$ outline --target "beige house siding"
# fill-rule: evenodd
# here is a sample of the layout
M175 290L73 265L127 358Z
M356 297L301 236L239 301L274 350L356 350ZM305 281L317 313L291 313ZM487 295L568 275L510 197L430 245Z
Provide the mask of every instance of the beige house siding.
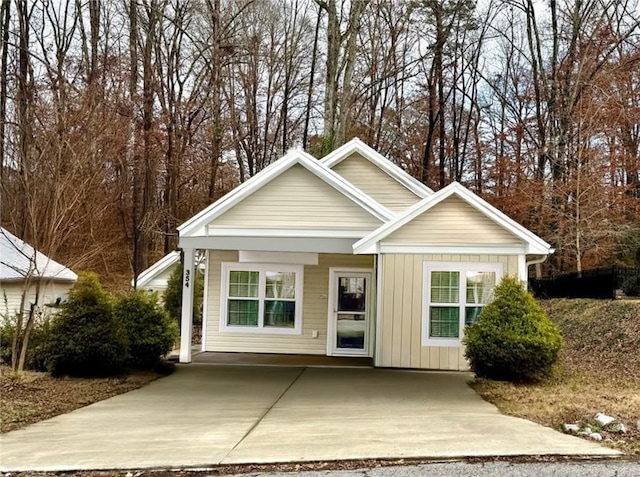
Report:
M382 170L359 154L355 153L336 164L332 169L367 194L392 211L396 212L400 212L405 210L421 199Z
M210 225L226 227L277 228L339 228L372 230L380 225L380 221L349 199L300 165L295 165L280 175L213 221Z
M329 267L341 267L374 268L374 256L366 255L320 254L318 265L304 265L303 300L303 311L302 334L296 335L220 332L221 262L238 262L238 251L217 251L209 250L207 319L205 351L272 353L307 354L326 354L329 286ZM318 330L318 338L312 338L312 330Z
M491 220L458 197L452 196L431 208L385 238L384 243L455 245L456 244L520 244L521 242L518 238L502 227Z
M383 254L382 259L382 278L379 288L382 294L381 301L381 313L379 353L376 362L378 366L448 370L468 370L463 347L422 347L423 282L423 265L424 261L435 262L477 262L502 263L504 267L504 274L518 274L518 256L494 255L448 255L426 254Z
M0 316L14 316L20 311L20 305L24 284L23 282L2 282L0 285ZM65 299L74 284L67 282L53 282L49 281L45 285L41 286L39 304L47 312L51 312L56 309L43 305L54 303L58 297ZM25 311L29 311L29 304L35 302L36 289L36 285L31 285L26 297Z

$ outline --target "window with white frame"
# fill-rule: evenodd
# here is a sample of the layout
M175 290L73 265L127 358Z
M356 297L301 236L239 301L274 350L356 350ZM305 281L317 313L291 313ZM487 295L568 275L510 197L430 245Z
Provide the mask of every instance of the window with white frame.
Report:
M303 265L251 263L222 263L220 331L297 334L301 333Z
M422 336L423 346L459 346L463 335L464 327L477 321L479 315L485 305L492 300L495 287L503 275L503 264L499 263L432 262L425 262L423 271L424 275L424 300Z

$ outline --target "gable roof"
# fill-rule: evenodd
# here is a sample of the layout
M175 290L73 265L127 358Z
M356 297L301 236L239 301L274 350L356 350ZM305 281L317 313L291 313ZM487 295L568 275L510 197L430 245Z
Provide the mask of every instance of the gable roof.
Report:
M339 175L302 150L292 150L279 160L269 166L185 222L177 228L180 236L192 236L197 235L203 227L273 180L285 171L296 165L301 166L322 180L376 218L384 222L396 217L393 213L369 196L355 187Z
M163 257L138 275L137 280L137 287L145 286L159 275L180 261L180 251L173 251ZM133 286L133 279L132 284Z
M73 271L48 257L14 235L4 228L0 228L0 280L7 281L21 281L30 276L53 280L62 281L75 282L78 277Z
M364 158L375 165L380 169L416 195L421 198L425 198L433 194L433 190L428 187L413 177L401 168L389 160L378 152L356 137L323 158L319 161L328 168L332 168L354 153L358 153Z
M377 253L378 243L417 217L453 195L458 197L497 224L501 226L523 241L526 246L526 254L549 254L553 252L551 245L524 227L513 220L459 183L455 182L419 202L394 220L388 222L361 239L353 245L354 253Z

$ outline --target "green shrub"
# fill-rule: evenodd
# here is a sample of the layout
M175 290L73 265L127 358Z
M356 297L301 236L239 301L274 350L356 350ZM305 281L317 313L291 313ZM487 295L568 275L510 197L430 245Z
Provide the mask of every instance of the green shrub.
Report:
M79 278L52 324L51 337L47 361L47 368L55 376L66 375L87 377L92 376L100 377L116 375L122 372L126 363L128 346L126 333L119 321L114 317L112 300L102 287L95 273L83 273Z
M118 298L114 311L116 317L123 325L128 337L129 347L129 365L139 369L148 369L155 368L172 348L178 336L177 325L159 305L156 293L140 290L134 290L129 293Z
M181 262L173 271L168 280L167 287L164 296L164 308L172 319L180 326L181 321L182 299L182 288L183 268ZM202 311L204 283L202 274L196 268L194 283L193 321L194 326L202 324Z
M561 335L556 325L549 319L530 293L527 292L516 277L505 277L495 289L495 299L482 310L478 322L466 328L463 342L466 346L466 355L476 376L498 380L515 381L534 381L548 374L557 359L562 343Z
M46 371L46 360L51 334L51 317L45 316L35 321L31 329L24 367L29 370L42 371ZM0 363L9 366L12 364L12 347L15 330L15 316L8 317L4 316L0 325Z

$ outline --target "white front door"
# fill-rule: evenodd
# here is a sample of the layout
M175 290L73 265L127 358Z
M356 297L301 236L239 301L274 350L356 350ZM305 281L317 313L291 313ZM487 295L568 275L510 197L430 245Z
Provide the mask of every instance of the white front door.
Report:
M346 269L348 270L331 269L330 274L329 307L327 354L334 356L370 356L371 322L371 308L372 271L368 270Z

